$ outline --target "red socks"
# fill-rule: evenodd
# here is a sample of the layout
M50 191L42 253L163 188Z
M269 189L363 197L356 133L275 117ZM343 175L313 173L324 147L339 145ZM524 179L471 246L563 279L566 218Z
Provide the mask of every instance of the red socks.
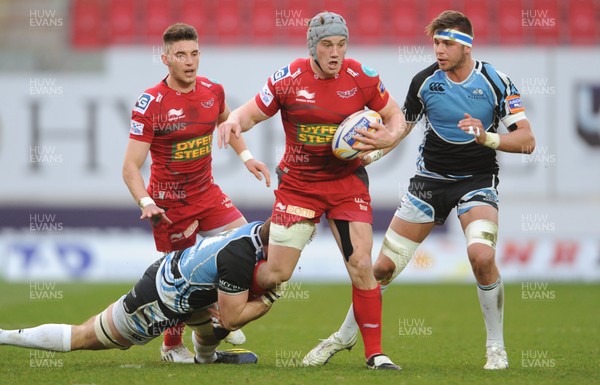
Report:
M352 296L354 315L364 341L365 351L365 356L367 359L373 355L382 353L381 342L382 299L379 284L375 289L362 290L352 286Z
M165 330L164 333L164 345L167 347L173 347L178 345L183 342L182 336L184 331L185 325L183 322Z

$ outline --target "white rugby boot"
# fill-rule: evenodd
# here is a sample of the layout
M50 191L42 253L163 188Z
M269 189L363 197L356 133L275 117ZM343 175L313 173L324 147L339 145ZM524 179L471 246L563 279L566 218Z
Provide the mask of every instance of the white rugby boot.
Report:
M194 354L187 349L183 343L167 349L163 343L161 350L161 360L164 361L177 363L194 364Z
M307 353L303 359L303 366L321 366L326 364L332 356L341 351L346 349L350 351L357 341L357 337L356 333L348 342L341 341L338 337L336 331L326 339L322 340L317 346Z
M499 370L508 368L509 365L508 362L507 354L504 347L498 344L493 344L487 347L486 352L487 361L485 365L484 364L484 369L491 370Z
M366 364L369 369L380 370L401 370L401 367L393 363L389 357L383 354L377 354L372 356L368 359Z
M239 330L232 331L225 337L224 341L232 345L236 346L244 344L246 341L246 337L242 330L238 329Z

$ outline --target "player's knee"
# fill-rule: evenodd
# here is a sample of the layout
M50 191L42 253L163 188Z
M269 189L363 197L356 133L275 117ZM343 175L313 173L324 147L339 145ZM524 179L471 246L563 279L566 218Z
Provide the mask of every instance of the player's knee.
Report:
M366 252L362 252L358 250L354 250L350 257L348 261L349 268L356 272L357 274L361 275L372 274L372 266L370 254Z
M388 284L403 271L410 261L418 248L419 243L413 241L398 234L390 228L387 229L381 251L381 253L388 258L379 258L377 264L375 271L375 277L379 280L381 284Z
M468 245L467 250L469 258L475 273L488 271L495 266L495 252L498 228L497 224L489 220L476 220L470 223L465 230L465 235Z
M495 265L495 250L485 245L475 243L468 247L468 256L474 271L474 272L485 271L492 269Z
M388 284L392 279L393 274L396 268L396 264L390 259L386 257L382 258L380 257L376 262L373 267L373 273L377 281L383 284Z

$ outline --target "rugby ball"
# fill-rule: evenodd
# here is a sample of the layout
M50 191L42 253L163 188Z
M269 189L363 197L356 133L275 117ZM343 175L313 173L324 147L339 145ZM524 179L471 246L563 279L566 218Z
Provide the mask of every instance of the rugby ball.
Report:
M334 135L332 143L332 150L334 155L338 158L344 160L351 160L355 159L360 151L352 148L356 141L353 136L357 135L356 130L359 129L366 129L372 132L376 130L368 128L371 122L383 123L381 117L376 111L370 110L360 110L347 117L338 127Z

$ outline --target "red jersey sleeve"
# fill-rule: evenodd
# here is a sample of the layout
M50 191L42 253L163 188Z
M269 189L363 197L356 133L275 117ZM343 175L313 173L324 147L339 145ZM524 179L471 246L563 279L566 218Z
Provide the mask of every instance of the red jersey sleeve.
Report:
M128 138L149 143L152 143L154 136L154 130L152 118L152 104L156 97L146 90L138 99L132 111L130 126L130 134Z
M276 95L275 88L272 81L272 77L270 77L265 84L259 93L255 96L255 100L260 110L268 116L272 116L276 114L279 110L281 106L280 101L274 96Z
M390 95L385 87L376 70L369 67L351 59L345 59L350 61L349 68L354 72L360 75L355 77L355 78L361 89L365 97L367 107L372 110L379 111L385 107L389 100Z

